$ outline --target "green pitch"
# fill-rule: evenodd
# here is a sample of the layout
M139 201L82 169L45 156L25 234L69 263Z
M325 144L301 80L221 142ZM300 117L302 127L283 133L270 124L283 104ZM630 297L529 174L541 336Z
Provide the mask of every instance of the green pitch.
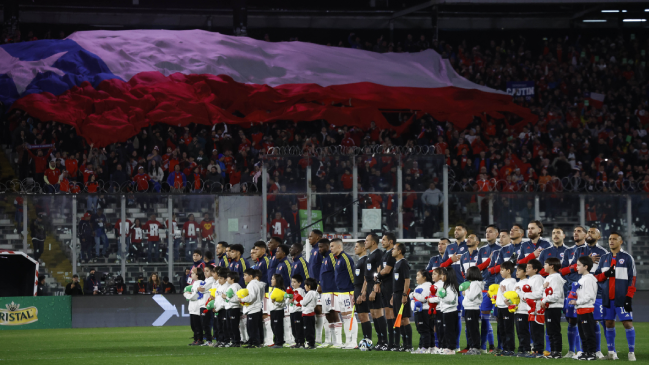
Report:
M347 365L416 363L442 361L446 364L489 364L508 363L512 364L533 363L545 364L548 362L575 363L576 360L556 360L495 357L491 355L473 356L456 355L452 356L432 355L415 355L407 353L363 352L356 350L318 349L309 351L300 349L224 349L204 347L189 347L192 335L189 325L185 327L148 327L85 329L0 331L0 364L63 364L68 365L85 364L189 364L193 365L204 364L282 364L343 364ZM649 323L635 323L637 333L636 354L638 363L649 362ZM619 324L617 328L616 345L621 362L626 362L628 349L623 327ZM564 355L567 351L567 347L564 322ZM414 331L414 345L418 344L418 334ZM462 334L462 349L465 343L464 334ZM602 343L605 350L605 341L602 336Z

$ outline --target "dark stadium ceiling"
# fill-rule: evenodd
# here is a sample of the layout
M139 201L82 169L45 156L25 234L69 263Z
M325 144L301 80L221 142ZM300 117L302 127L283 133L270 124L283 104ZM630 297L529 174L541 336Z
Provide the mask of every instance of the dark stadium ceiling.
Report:
M248 0L248 28L370 29L387 28L391 25L395 29L431 29L435 8L439 28L451 30L494 29L535 29L587 28L648 27L649 11L649 1L606 2L594 0L439 0L435 1L413 0L366 0L362 1L320 0L302 1ZM30 24L81 25L93 28L157 28L180 29L192 28L215 29L232 27L232 1L185 0L181 2L171 0L4 0L4 18L18 9L20 22Z

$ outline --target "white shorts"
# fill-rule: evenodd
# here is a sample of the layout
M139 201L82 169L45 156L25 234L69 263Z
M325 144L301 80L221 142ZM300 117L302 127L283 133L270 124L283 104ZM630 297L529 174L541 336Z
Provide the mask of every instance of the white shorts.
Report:
M321 293L317 293L317 304L315 305L320 306L322 305L322 295Z
M268 315L270 315L269 305L269 301L268 294L265 294L264 298L263 299L262 313Z
M335 296L335 301L334 310L337 312L352 312L353 307L354 303L353 292L352 294L348 293L338 293Z
M335 297L334 293L322 293L321 295L322 307L322 313L325 314L335 310Z

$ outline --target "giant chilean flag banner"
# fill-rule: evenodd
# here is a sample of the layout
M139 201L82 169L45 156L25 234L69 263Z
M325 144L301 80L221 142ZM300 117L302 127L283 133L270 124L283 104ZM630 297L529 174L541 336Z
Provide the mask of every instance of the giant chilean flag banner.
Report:
M474 116L484 113L501 118L504 112L515 114L525 122L532 122L534 117L529 110L513 103L511 95L472 83L458 75L449 63L432 50L416 53L380 53L297 42L273 43L197 30L180 31L160 30L132 30L128 31L79 31L64 40L44 40L0 46L0 100L43 121L54 121L74 126L78 134L100 147L132 137L144 127L162 123L179 127L192 123L211 125L222 123L240 124L244 127L275 120L307 121L325 119L334 124L367 127L373 121L381 128L391 128L401 131L408 125L392 126L382 112L406 110L429 114L439 120L448 120L460 128L466 127Z

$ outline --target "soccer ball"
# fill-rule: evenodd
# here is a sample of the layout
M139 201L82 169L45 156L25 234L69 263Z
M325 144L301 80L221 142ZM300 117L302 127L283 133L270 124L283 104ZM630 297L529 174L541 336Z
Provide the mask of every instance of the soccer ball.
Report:
M369 339L362 339L358 345L358 346L361 351L370 351L371 348L373 344L371 340Z

